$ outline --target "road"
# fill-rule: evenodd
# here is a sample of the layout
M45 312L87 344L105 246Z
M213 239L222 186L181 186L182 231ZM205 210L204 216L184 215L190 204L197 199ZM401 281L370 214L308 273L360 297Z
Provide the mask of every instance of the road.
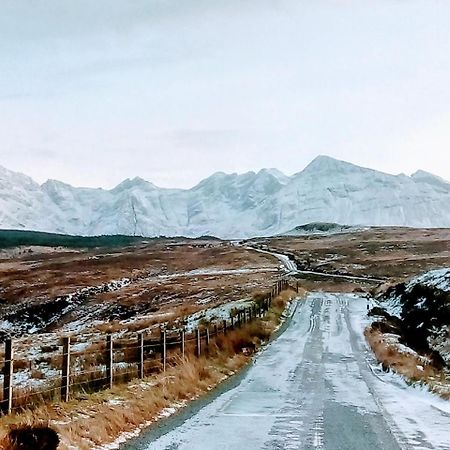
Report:
M366 300L350 295L315 293L298 302L297 308L285 332L263 350L238 386L220 395L189 418L166 434L160 436L151 431L132 449L192 449L196 450L227 449L249 450L258 449L346 449L450 449L450 410L448 403L435 398L431 395L405 385L398 377L380 372L365 344L363 334Z
M288 275L294 276L298 275L313 276L322 278L326 278L339 279L349 281L357 281L373 283L380 283L387 280L371 277L366 277L353 275L331 274L330 273L307 270L302 270L298 269L296 263L284 254L252 247L246 247L249 249L262 253L268 254L278 259L283 265Z

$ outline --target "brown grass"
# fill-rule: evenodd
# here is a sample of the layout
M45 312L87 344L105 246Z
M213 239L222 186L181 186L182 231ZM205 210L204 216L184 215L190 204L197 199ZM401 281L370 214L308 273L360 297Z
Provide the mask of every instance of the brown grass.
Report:
M75 447L81 450L88 449L113 441L122 433L132 431L141 426L158 420L165 408L176 406L181 407L188 401L198 397L244 366L250 359L250 354L269 338L274 329L278 326L283 311L288 301L297 294L292 291L285 291L273 301L270 312L263 319L257 319L233 330L229 330L226 336L219 336L211 341L209 349L199 358L188 356L183 360L178 356L179 365L169 366L166 372L153 374L143 380L136 380L131 383L116 385L113 389L90 394L84 393L77 393L75 398L68 403L58 403L51 405L42 405L32 411L28 410L9 416L4 416L0 422L0 435L5 439L10 429L15 426L39 424L45 421L58 432L61 439L60 450L68 450Z
M339 272L365 276L382 277L391 282L397 282L421 272L445 266L450 264L450 239L448 229L411 229L394 227L372 228L363 231L349 234L316 235L316 236L277 237L262 239L257 239L257 243L262 243L277 251L293 253L302 267L308 267L314 270L322 270L329 273ZM310 290L347 291L351 292L358 284L364 287L364 283L353 283L323 280L318 281L308 280L301 283Z
M386 338L383 333L368 326L364 333L367 340L378 361L382 364L384 370L390 369L404 377L408 382L426 384L432 391L444 398L450 399L450 379L441 371L437 369L430 363L425 363L423 358L412 353L406 353L402 352L394 345L386 341Z
M26 424L12 427L9 433L5 438L1 440L0 445L3 450L32 450L36 449L45 450L52 450L56 449L59 443L59 438L56 432L44 423L35 423L30 425Z

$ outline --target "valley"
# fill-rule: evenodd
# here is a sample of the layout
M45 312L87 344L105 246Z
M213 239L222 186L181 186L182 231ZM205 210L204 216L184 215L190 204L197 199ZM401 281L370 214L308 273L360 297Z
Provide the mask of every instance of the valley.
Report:
M252 304L282 278L303 293L310 293L306 302L314 311L321 305L320 318L310 319L298 312L295 320L310 324L310 330L327 334L338 325L327 322L331 311L337 314L357 314L364 328L348 331L358 336L358 344L351 343L355 358L362 364L361 351L367 356L362 343L364 329L380 319L366 317L365 304L374 309L383 307L381 295L402 282L424 272L450 266L450 236L447 229L412 229L397 227L375 227L317 230L316 224L311 231L288 235L229 241L208 237L198 238L139 238L126 244L91 247L61 246L58 237L52 245L42 246L33 241L20 246L5 246L0 253L0 340L13 339L15 354L13 384L16 390L32 389L38 391L55 388L61 377L62 337L71 336L75 364L78 371L97 372L104 362L101 357L82 356L104 352L107 334L117 343L118 361L113 369L124 374L124 382L136 376L135 360L125 348L132 346L140 332L146 332L148 346L159 341L161 330L192 330L230 317L235 310ZM388 425L380 425L379 418L373 418L373 442L385 442ZM304 435L306 449L315 438L322 442L327 433L335 433L326 423L317 429L317 435ZM320 355L323 349L316 354L308 354L297 369L304 372ZM300 311L306 311L301 293L296 302ZM116 393L115 397L122 398L117 407L131 400ZM336 370L341 370L343 362L336 354ZM397 344L389 352L402 352L402 344ZM375 358L371 359L372 371L379 371ZM447 390L444 373L442 380L442 393ZM251 353L239 361L238 368L250 357ZM393 364L392 370L401 374L400 366ZM416 350L410 349L409 354L422 358ZM343 335L332 339L337 346ZM290 324L288 333L298 333ZM433 363L423 356L424 365ZM305 335L294 338L300 343ZM374 351L385 365L380 352ZM402 340L401 329L396 339ZM313 412L308 419L315 421ZM83 397L76 397L83 405ZM293 421L301 420L294 414Z

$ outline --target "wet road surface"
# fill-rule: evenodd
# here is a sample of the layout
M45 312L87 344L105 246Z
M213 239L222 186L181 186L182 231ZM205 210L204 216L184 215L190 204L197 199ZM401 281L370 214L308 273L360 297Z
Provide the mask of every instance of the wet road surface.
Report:
M328 449L337 450L435 448L443 449L450 448L446 439L450 437L450 415L426 402L417 404L416 396L403 386L396 386L382 379L383 374L377 374L375 362L371 365L369 360L371 356L366 347L362 333L366 300L350 295L315 293L299 301L288 328L283 334L264 349L238 386L220 395L181 424L162 436L148 432L133 449L249 449ZM417 419L418 410L425 411L423 417ZM436 427L426 432L420 428ZM401 405L403 397L406 403Z

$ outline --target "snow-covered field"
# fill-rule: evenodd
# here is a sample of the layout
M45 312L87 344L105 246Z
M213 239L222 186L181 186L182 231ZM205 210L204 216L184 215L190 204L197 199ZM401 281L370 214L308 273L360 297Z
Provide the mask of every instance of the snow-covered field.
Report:
M17 389L21 388L39 390L44 390L50 387L56 382L60 380L61 374L59 358L62 352L61 337L58 333L41 333L32 337L30 336L14 341L16 366L13 379L13 387ZM79 323L75 321L68 324L64 329L65 334L76 331L76 342L71 345L73 376L82 373L85 368L85 354L89 357L96 346L104 344L105 334L101 332L89 331L84 330L85 322ZM202 309L183 318L183 325L176 320L173 325L183 326L187 332L191 332L203 322L218 322L224 319L229 320L231 312L236 309L241 309L250 305L252 301L250 297L237 300L210 307L206 303L202 303ZM146 331L148 335L152 334L159 336L160 325L167 325L169 320L173 319L173 314L153 314L150 319L160 319L151 326L147 327ZM134 321L124 321L122 329L111 333L112 339L135 340L136 332L129 332L127 326L133 325ZM106 370L104 364L90 363L89 368L90 372L95 370L102 371ZM121 362L114 364L114 369L125 369L134 364ZM91 320L91 326L105 324L100 321ZM0 385L3 381L3 374L0 372ZM146 316L139 316L139 321L145 320Z

